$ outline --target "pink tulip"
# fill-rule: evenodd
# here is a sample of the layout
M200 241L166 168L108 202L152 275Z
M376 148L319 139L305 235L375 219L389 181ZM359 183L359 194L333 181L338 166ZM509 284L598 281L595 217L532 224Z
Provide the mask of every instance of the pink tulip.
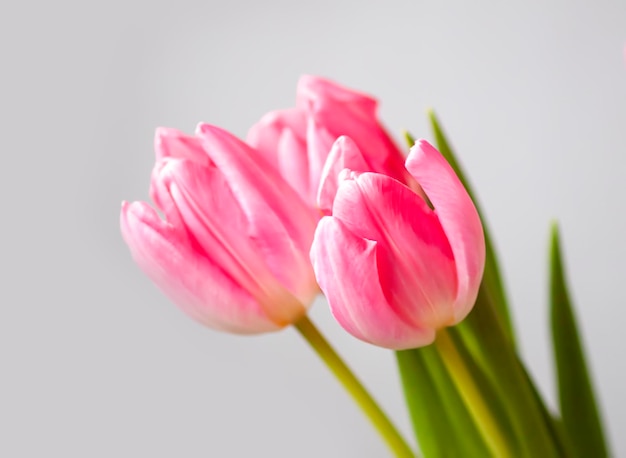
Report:
M172 129L158 129L156 135L157 162L152 175L151 196L166 220L161 219L153 208L144 202L122 203L121 230L135 260L144 272L186 313L209 327L237 333L256 333L276 330L297 320L303 316L318 290L308 255L316 222L309 209L291 188L256 151L224 130L203 123L198 127L196 136L188 136Z
M298 82L296 108L269 112L248 133L248 143L257 148L311 207L316 206L318 189L324 165L335 139L343 135L350 136L360 150L369 169L405 181L407 174L403 164L405 157L378 121L377 114L377 101L369 96L341 86L329 80L312 76L302 76Z
M451 168L438 151L424 140L417 141L406 161L406 168L414 180L419 183L434 208L419 194L405 184L391 177L358 169L363 163L350 140L341 140L349 146L337 147L339 152L328 160L341 162L341 166L327 165L328 174L320 189L321 203L331 201L332 216L324 216L318 224L311 252L311 257L319 284L327 298L333 315L342 326L355 337L379 346L394 349L414 348L432 343L437 330L460 322L471 310L476 298L484 267L485 249L481 222L472 201ZM350 170L352 164L356 164L357 170ZM345 167L337 176L336 170Z

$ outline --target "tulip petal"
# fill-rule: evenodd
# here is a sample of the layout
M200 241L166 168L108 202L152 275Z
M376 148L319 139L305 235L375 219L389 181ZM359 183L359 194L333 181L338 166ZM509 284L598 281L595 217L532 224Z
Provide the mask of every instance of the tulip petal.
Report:
M210 163L210 159L202 147L200 139L183 133L175 129L161 127L156 129L154 142L157 162L164 159L168 158L189 159L201 165L208 166Z
M238 284L251 293L265 310L267 315L278 324L290 323L305 312L303 305L288 292L285 285L270 271L257 242L250 235L249 225L241 208L224 177L216 167L203 167L193 162L185 160L170 160L162 170L157 182L166 188L184 223L206 256L222 268Z
M247 224L243 212L231 192L227 182L215 167L202 167L190 161L184 160L168 160L157 164L155 174L154 187L159 198L158 203L168 202L163 207L159 206L170 222L174 209L183 226L186 227L205 255L221 266L235 281L254 294L259 294L258 277L265 277L269 275L263 261L254 249L250 247Z
M493 304L488 307L494 307L506 333L512 343L516 345L516 333L514 329L506 292L499 261L487 226L484 222L484 216L473 194L467 178L460 165L440 122L434 112L430 109L429 116L432 130L435 140L435 146L452 168L459 179L466 189L467 193L474 202L477 212L483 221L483 228L485 243L485 265L479 290L474 307L480 307L481 302ZM469 328L476 330L479 336L482 329L482 324L481 320L475 320L481 324L477 326L470 325ZM481 301L481 297L488 299Z
M358 172L366 172L371 170L363 157L361 152L352 139L346 136L341 136L335 141L329 154L323 169L317 198L318 205L324 214L331 214L333 202L338 189L339 173L344 169L348 169Z
M194 162L200 165L208 166L212 163L202 147L201 142L198 138L186 134L175 129L161 127L156 129L154 142L157 161L153 169L151 177L150 196L153 201L160 210L164 212L168 221L174 225L179 226L180 217L174 203L171 199L167 190L162 187L156 185L159 181L159 176L163 167L173 159L186 159Z
M406 168L420 184L433 205L437 216L449 241L456 263L458 282L458 289L455 304L455 322L459 322L469 313L475 302L482 276L485 260L485 244L482 226L474 204L460 181L450 166L436 149L424 140L419 140L411 150L406 162Z
M304 202L310 202L311 186L311 182L309 170L309 165L307 157L307 149L306 142L298 137L296 133L289 129L284 129L281 134L278 142L277 151L277 164L279 173L283 178L298 194Z
M306 139L306 121L303 111L294 108L279 110L268 113L258 122L250 128L247 138L247 143L259 151L266 161L276 168L281 175L300 196L307 203L310 199L310 191L311 185L310 181Z
M210 327L230 332L246 334L273 331L281 328L270 320L256 301L219 268L210 262L196 251L184 232L159 218L156 212L144 202L124 203L122 205L120 222L122 235L129 247L136 263L169 298L187 314L196 320Z
M412 348L429 344L434 340L435 332L431 329L425 329L406 322L390 306L378 280L380 275L377 257L378 243L357 236L350 231L335 217L324 217L318 224L311 252L311 257L318 281L327 298L333 316L347 332L360 339L382 347L397 349Z
M397 313L416 325L437 329L452 324L454 317L453 305L457 289L457 282L454 258L446 236L436 216L423 199L403 184L387 176L373 173L364 173L341 184L333 205L333 216L342 221L348 229L356 235L379 243L379 264L381 268L381 284L388 300L395 308Z
M250 128L246 139L247 143L265 155L269 162L274 163L273 158L283 130L289 130L301 141L305 140L304 135L306 128L306 120L303 112L295 108L278 110L267 113L255 124Z
M311 202L316 203L317 194L323 169L328 157L336 137L327 130L326 127L319 124L313 118L309 118L307 126L307 149L309 168L309 178L311 185L309 198Z
M303 253L309 252L317 216L304 203L297 194L263 158L258 155L256 151L226 131L208 124L200 124L197 129L199 135L202 139L205 150L224 176L251 225L252 236L264 242L293 243L293 248ZM289 241L277 239L286 235Z
M348 169L352 171L361 173L368 172L373 172L380 173L391 176L389 170L380 170L378 165L369 157L364 156L362 152L353 140L347 136L341 136L335 142L327 159L322 172L317 198L318 205L321 211L325 214L330 214L332 211L332 203L337 192L340 172L344 169ZM424 199L426 199L425 194L415 179L405 170L404 175L398 180L406 185Z
M297 86L297 106L302 109L311 109L317 114L324 114L333 115L337 104L344 104L357 112L366 114L370 117L374 117L377 109L377 100L367 94L351 89L347 88L327 79L310 75L302 75L299 80Z
M228 183L248 222L248 235L254 242L269 269L284 286L304 304L308 305L319 291L316 284L308 255L312 241L318 214L305 205L298 195L256 151L229 133L217 127L202 123L198 128L198 134L202 139L204 148Z
M360 149L370 166L370 170L388 175L401 181L406 182L407 173L404 167L404 158L402 153L390 136L378 121L376 113L378 104L375 99L363 93L346 88L331 81L316 77L305 75L299 79L297 93L297 106L306 111L315 126L323 126L333 141L341 135L345 135L351 137ZM325 160L329 147L322 158ZM309 133L308 138L310 143L311 134Z

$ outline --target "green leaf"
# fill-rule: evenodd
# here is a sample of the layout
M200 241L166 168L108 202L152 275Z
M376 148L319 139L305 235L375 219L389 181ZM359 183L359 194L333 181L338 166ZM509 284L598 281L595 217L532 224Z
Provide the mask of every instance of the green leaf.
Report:
M429 110L429 117L433 131L437 148L446 159L457 175L475 204L482 221L485 236L486 254L486 262L483 277L483 293L490 296L490 301L495 307L498 315L503 324L504 330L508 338L515 344L515 337L502 279L500 273L498 262L488 229L482 212L478 204L477 200L461 167L458 162L452 149L434 112L435 111Z
M552 433L552 425L547 422L544 414L546 407L538 396L511 341L506 337L501 321L497 316L489 295L485 294L485 288L481 286L476 303L472 311L466 319L449 331L457 333L464 347L494 386L491 396L500 400L509 417L516 434L521 442L522 450L518 456L539 456L543 458L559 456L558 449L558 442Z
M462 351L468 367L479 388L486 387L480 391L488 404L487 409L492 411L492 416L509 420L512 436L510 440L517 457L539 457L545 458L561 456L558 438L553 433L553 425L550 417L545 415L546 407L534 388L515 349L514 335L495 253L489 234L485 230L486 246L486 260L485 271L474 308L467 318L457 326L448 330L458 343L457 347ZM430 114L439 149L449 162L472 196L472 192L433 113Z
M410 149L413 145L414 145L416 140L415 139L408 131L404 131L403 134L404 137L406 142Z
M553 415L547 408L541 399L538 391L526 370L522 367L527 378L528 382L532 389L537 402L542 407L542 414L555 443L559 450L559 456L566 457L573 457L574 455L572 445L564 430L561 420Z
M447 328L438 331L434 345L437 349L440 356L469 412L473 419L489 450L488 456L511 457L517 457L525 447L517 440L510 416L506 410L506 405L497 394L497 388L473 357L454 328Z
M557 226L554 224L552 228L550 254L550 309L552 336L557 374L560 409L564 428L578 457L604 457L609 455L608 449L585 358L565 278Z
M423 348L395 352L407 403L417 440L424 456L430 458L469 456L488 456L489 452L467 408L457 390L435 346L431 345Z

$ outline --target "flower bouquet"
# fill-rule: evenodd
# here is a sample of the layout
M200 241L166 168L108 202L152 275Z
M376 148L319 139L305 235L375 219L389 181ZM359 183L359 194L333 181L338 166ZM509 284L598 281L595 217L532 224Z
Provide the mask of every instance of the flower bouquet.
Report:
M405 133L407 148L400 147L378 122L376 99L319 77L303 76L298 83L296 108L270 112L250 129L246 142L214 125L200 124L194 135L160 127L156 133L156 160L149 188L154 207L142 202L122 203L121 232L137 264L172 301L191 317L210 328L240 334L274 332L293 325L313 348L362 409L395 457L600 457L609 455L569 298L556 225L552 227L550 253L550 302L552 335L559 392L559 412L549 411L520 359L495 252L484 221L465 176L434 113L429 114L436 146ZM413 449L306 314L310 304L322 292L335 319L350 334L365 342L394 351L419 451Z

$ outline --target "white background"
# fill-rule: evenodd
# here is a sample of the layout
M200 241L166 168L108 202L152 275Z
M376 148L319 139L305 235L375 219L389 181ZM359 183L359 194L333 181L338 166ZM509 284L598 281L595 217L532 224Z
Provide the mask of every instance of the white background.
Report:
M546 252L549 222L558 218L563 232L569 277L615 455L626 456L626 415L624 339L626 262L624 181L626 145L626 68L623 51L626 40L625 2L520 2L501 4L470 2L190 1L57 1L4 1L0 7L0 80L1 190L0 455L10 457L387 457L387 449L344 392L293 330L249 338L220 334L197 325L166 300L133 263L118 231L120 200L147 199L154 127L169 126L192 132L199 120L221 125L242 136L265 111L294 104L296 80L301 73L319 74L375 95L382 101L381 118L398 139L402 128L431 139L424 110L436 108L477 191L499 250L526 361L551 405L555 405L546 311ZM323 301L311 313L408 436L411 432L391 354L350 338L333 322Z

